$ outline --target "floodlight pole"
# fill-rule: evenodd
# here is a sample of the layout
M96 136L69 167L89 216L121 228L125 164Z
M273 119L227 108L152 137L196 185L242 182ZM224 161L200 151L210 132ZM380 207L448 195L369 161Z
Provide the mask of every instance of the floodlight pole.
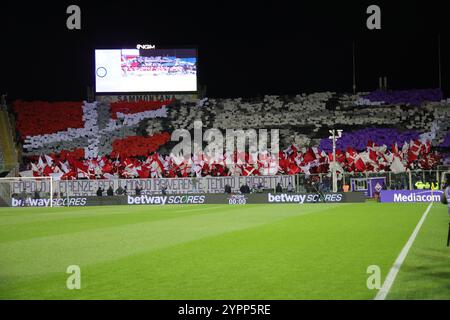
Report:
M336 140L342 136L342 130L337 130L334 129L329 131L331 134L332 135L328 138L332 139L333 145L333 153L332 172L332 177L333 191L335 194L338 190L337 185L337 181L336 162ZM337 133L337 138L336 135L336 131Z

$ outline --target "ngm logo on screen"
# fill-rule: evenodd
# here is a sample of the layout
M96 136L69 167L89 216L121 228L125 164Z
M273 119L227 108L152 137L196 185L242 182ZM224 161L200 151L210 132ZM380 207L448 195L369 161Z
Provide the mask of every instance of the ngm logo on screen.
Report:
M97 93L135 93L156 92L160 93L173 92L197 92L197 50L184 48L176 49L172 49L156 48L156 46L151 44L138 44L134 49L107 49L95 50L95 81Z
M152 49L156 49L156 46L155 45L147 44L137 44L136 49L142 49L147 50Z

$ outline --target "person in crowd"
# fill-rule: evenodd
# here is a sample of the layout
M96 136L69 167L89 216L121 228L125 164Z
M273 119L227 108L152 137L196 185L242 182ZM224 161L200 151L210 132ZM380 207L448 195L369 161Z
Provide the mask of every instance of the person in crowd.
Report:
M276 193L282 193L283 191L283 187L282 189L281 183L278 183L276 187Z
M38 190L36 189L34 192L34 199L40 199L40 194Z
M446 182L443 182L443 190L445 190L448 186L449 188L450 184L448 181L444 181Z
M103 195L103 189L100 188L102 187L98 187L96 194L98 197L102 197Z
M21 206L25 206L26 205L27 197L27 193L25 187L20 194Z
M259 192L259 193L263 191L263 185L260 181L257 185L257 192Z
M295 191L294 190L293 186L291 182L290 181L287 187L287 192L291 193Z
M137 185L135 189L135 192L136 196L140 196L143 189Z
M250 192L250 188L246 182L245 184L240 187L240 192L243 194L249 194Z
M337 188L338 192L342 192L343 190L343 182L342 180L338 180L337 183ZM321 191L327 191L325 190L321 189L323 190ZM330 190L332 189L330 186Z
M110 187L107 189L107 196L113 196L114 194L114 192L112 186L108 186Z
M420 180L415 183L415 188L419 190L423 190L425 188L425 184Z
M431 181L431 190L439 190L439 183L437 181L433 181L432 183Z
M197 187L198 181L196 177L194 177L191 179L192 185L192 193L196 193L198 192Z
M374 199L376 202L380 202L381 201L380 196L380 192L376 191L374 193Z

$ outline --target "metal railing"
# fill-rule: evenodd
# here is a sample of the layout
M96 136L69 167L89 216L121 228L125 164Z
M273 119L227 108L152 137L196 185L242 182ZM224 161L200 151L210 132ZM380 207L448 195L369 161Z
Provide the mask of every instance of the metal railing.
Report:
M385 189L410 190L416 189L416 183L420 181L431 186L432 183L439 188L442 188L444 176L443 173L448 172L450 173L450 168L442 167L437 170L418 170L405 172L396 174L392 172L368 173L344 173L338 174L337 181L338 187L338 191L342 193L344 185L350 185L352 179L385 178ZM300 174L296 175L296 192L302 192L313 191L315 185L319 184L322 190L332 192L332 180L331 173L322 173L320 174Z

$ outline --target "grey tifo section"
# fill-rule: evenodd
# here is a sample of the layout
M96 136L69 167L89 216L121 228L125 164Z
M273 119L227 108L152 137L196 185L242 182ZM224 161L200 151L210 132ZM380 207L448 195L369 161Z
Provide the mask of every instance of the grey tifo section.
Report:
M44 147L25 152L22 154L27 155L34 155L47 154L58 153L62 151L63 150L73 150L81 147L82 146L86 146L89 144L88 141L88 137L81 137L71 140L62 141L46 144Z

